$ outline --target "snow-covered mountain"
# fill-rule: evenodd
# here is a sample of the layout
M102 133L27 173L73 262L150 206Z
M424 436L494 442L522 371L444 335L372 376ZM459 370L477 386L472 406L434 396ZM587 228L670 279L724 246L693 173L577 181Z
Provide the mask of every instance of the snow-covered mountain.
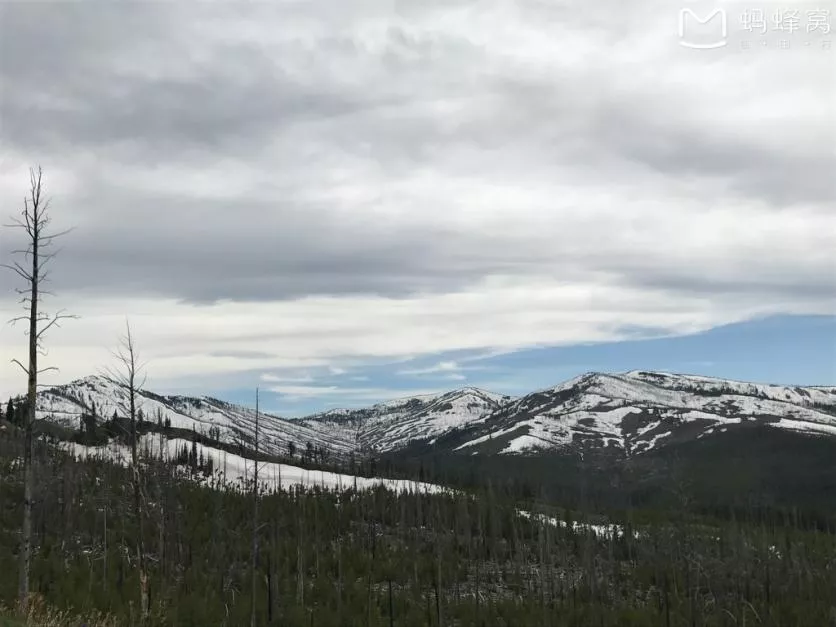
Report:
M353 451L368 450L385 451L397 449L415 440L426 440L483 419L510 398L472 388L466 388L441 394L422 396L385 402L363 409L335 410L301 419L287 419L261 411L259 423L259 449L269 454L287 454L289 442L301 454L309 443L316 449L324 449L333 455L344 456ZM143 389L137 396L137 408L144 420L215 437L224 442L251 447L255 429L255 410L209 397L162 396ZM37 417L75 429L80 428L83 414L94 414L100 422L109 419L115 414L122 417L128 416L128 390L107 377L95 375L38 392Z
M420 396L381 403L368 408L353 410L335 410L303 419L303 423L313 428L327 428L332 431L341 431L360 447L382 451L395 450L415 441L425 441L432 443L440 436L452 430L478 424L512 398L469 387L441 394Z
M530 454L579 446L605 448L633 456L673 442L702 438L712 433L763 422L784 429L836 436L836 388L768 385L658 372L632 371L620 374L588 373L554 387L515 398L471 388L381 403L367 408L334 410L300 419L288 419L261 413L261 449L268 453L287 454L289 442L300 452L310 445L343 457L354 451L396 452L416 442L464 454ZM145 420L214 436L227 443L250 445L255 425L255 410L207 397L162 396L144 390L137 401ZM105 377L93 376L39 392L38 416L77 429L83 413L93 413L103 421L115 414L126 416L126 389Z
M656 372L632 371L621 374L587 373L555 387L533 393L506 404L461 436L455 449L461 451L512 453L554 449L580 445L614 449L629 455L642 453L669 443L704 437L712 433L755 423L767 423L778 428L836 436L836 388L767 385L704 377Z
M152 423L170 423L170 427L194 431L202 435L213 435L222 441L233 444L241 443L249 449L254 436L256 413L254 409L229 403L209 397L164 396L143 390L137 396L136 404L144 419ZM100 421L109 419L115 414L124 417L128 415L128 390L107 377L95 375L47 389L38 393L37 413L39 417L73 428L80 428L82 413L94 414ZM344 454L353 449L353 444L338 433L333 433L325 428L313 428L302 421L288 420L261 411L259 423L259 448L269 454L286 454L289 441L301 452L309 441L316 447L323 447L332 453Z

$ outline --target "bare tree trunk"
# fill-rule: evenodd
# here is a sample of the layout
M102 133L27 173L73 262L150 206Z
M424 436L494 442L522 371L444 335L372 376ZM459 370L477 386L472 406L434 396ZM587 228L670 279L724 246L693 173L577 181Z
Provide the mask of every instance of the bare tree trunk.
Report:
M251 569L252 599L251 618L250 623L251 627L255 627L256 623L257 591L257 578L256 573L257 565L258 543L258 482L259 428L259 396L257 387L256 392L255 437L254 473L253 474L253 516L252 539L252 558Z
M337 601L337 611L338 617L342 615L343 584L342 552L342 542L341 538L337 538L337 586L338 590Z
M107 592L107 581L108 583L107 574L108 576L107 569L108 558L107 547L107 509L106 505L103 509L104 522L103 537L103 585L105 588L105 592Z
M36 385L37 351L35 347L35 335L32 331L37 310L37 284L33 282L32 291L33 297L31 306L33 323L30 327L30 348L28 386L28 410L25 417L24 434L23 468L24 482L24 494L22 530L22 543L20 555L19 584L19 608L21 615L25 615L28 609L29 599L29 582L31 562L32 527L32 506L34 486L33 459L33 429L36 407ZM33 258L37 260L37 252Z
M389 611L389 619L390 627L394 627L394 607L393 603L392 582L391 578L389 578L388 583L388 589Z
M55 254L46 252L56 238L65 233L47 234L50 221L48 211L49 201L42 198L42 169L30 169L30 185L29 194L24 200L24 209L21 214L22 219L16 219L6 226L24 229L27 242L26 248L12 251L23 256L24 263L1 264L5 268L11 270L26 282L26 288L16 289L28 311L26 315L12 319L12 323L23 321L28 322L28 368L16 359L12 360L27 374L27 411L23 418L24 441L23 464L24 497L19 570L18 608L22 616L26 614L29 604L32 543L32 505L34 494L33 449L33 427L36 417L38 374L55 368L38 369L38 356L42 349L41 341L45 333L63 319L71 317L60 312L52 316L39 312L40 299L47 293L42 288L42 284L48 280L45 267Z
M442 612L441 608L440 591L441 584L440 581L440 561L437 561L436 567L436 578L434 582L436 607L437 623L438 627L443 627Z
M121 346L114 355L121 365L121 372L113 374L112 378L128 390L128 411L130 422L131 473L133 497L133 512L138 525L136 549L140 599L140 616L141 624L147 624L149 615L148 579L144 541L144 512L137 444L138 438L136 425L137 419L136 396L145 384L145 378L138 382L141 366L129 323L126 322L126 332L121 341Z
M163 490L163 481L166 480L167 464L167 437L164 442L164 434L161 429L159 436L160 457L157 475L156 493L158 505L158 529L157 548L159 568L158 576L160 580L160 584L162 587L165 577L165 525L166 521L165 512L165 506ZM165 496L167 496L167 490Z
M303 568L304 566L302 550L301 537L300 541L297 545L297 602L300 606L304 604L304 575Z
M136 418L136 391L134 378L135 373L132 367L130 376L131 380L129 391L131 434L131 453L134 506L134 514L138 524L137 552L140 586L140 602L141 618L144 625L147 621L149 611L148 602L148 584L145 560L144 535L144 523L142 505L140 469L138 464ZM131 355L133 355L133 346L129 328L128 330L128 339Z
M435 588L437 623L439 627L443 627L443 619L440 595L442 586L441 575L441 544L439 541L436 551L436 567ZM436 516L435 527L438 530L442 529L441 524L440 506L437 506L435 512Z

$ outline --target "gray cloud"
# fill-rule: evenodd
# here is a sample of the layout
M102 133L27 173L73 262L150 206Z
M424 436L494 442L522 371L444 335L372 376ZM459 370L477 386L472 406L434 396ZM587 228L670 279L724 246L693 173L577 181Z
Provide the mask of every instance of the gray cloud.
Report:
M632 48L644 35L637 26L660 5L648 3L629 20L614 21L606 6L584 9L567 28L559 6L529 1L502 19L489 17L500 3L394 3L385 11L363 2L321 10L301 5L148 3L0 4L0 120L5 160L57 162L76 183L71 191L54 190L56 212L78 228L68 239L53 279L65 293L166 297L188 302L283 300L314 294L379 294L395 297L462 290L494 275L548 276L561 281L594 281L604 273L613 282L700 294L721 294L741 290L771 298L817 295L833 287L832 258L786 260L805 247L804 232L782 241L774 237L732 256L734 234L678 232L683 242L702 237L706 243L673 260L671 241L644 248L624 238L625 214L642 208L642 228L660 239L678 227L679 200L699 202L689 214L721 208L733 215L746 204L767 212L817 209L823 228L834 201L833 152L822 117L800 120L791 106L746 122L723 107L744 97L753 111L785 88L804 102L827 97L827 87L791 75L789 62L727 60L726 70L716 63L712 81L724 87L712 101L698 81L708 70L673 45L666 57ZM769 76L772 65L784 80L742 91L735 71L746 67L755 76ZM567 32L592 43L587 58L556 44ZM583 219L604 202L611 208L612 219ZM2 190L2 200L19 198L18 188ZM542 39L539 57L524 51ZM777 241L787 253L770 258ZM797 122L795 134L780 126ZM576 185L574 198L561 195Z
M274 357L274 353L265 351L249 350L220 350L211 352L209 356L221 358L227 357L239 359L261 359Z

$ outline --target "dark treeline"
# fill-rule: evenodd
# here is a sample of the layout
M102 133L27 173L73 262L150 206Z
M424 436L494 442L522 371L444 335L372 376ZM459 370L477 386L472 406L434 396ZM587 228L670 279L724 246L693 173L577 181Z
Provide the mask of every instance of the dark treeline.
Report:
M407 450L381 455L376 466L390 476L419 477L423 480L477 490L488 481L523 502L543 502L617 517L627 510L641 511L646 518L668 517L671 511L727 520L748 518L779 523L789 517L797 517L822 530L836 529L836 439L792 432L763 425L755 425L665 447L626 459L621 451L585 449L582 455L558 451L527 455L498 455L496 451L475 455L446 453L443 441L433 446L416 443Z
M141 527L147 560L152 625L249 625L254 606L256 625L311 626L454 626L723 625L829 625L834 619L836 537L796 516L693 517L684 512L629 510L611 518L611 526L595 535L575 523L590 518L582 511L541 506L530 518L519 514L516 495L502 486L487 484L468 492L441 494L397 494L384 490L336 494L320 491L273 492L267 484L260 498L256 577L252 578L252 497L210 479L208 487L189 480L192 469L151 459L142 461L143 526L132 515L130 471L103 460L77 461L39 440L34 456L37 491L33 514L32 590L52 606L84 613L102 609L126 625L138 624L135 544ZM16 531L21 512L20 438L12 427L0 435L0 529L0 563L13 564L19 543ZM16 596L17 576L13 568L0 570L0 600L9 604Z

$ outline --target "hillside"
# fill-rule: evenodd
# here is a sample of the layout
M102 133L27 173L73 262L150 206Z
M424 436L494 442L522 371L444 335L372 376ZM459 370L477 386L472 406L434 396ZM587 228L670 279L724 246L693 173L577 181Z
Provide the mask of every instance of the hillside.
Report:
M125 412L125 389L98 376L42 391L38 400L39 426L65 425L70 443L36 438L39 485L37 570L42 591L51 605L87 612L104 609L130 624L137 587L136 570L130 559L137 538L147 534L153 602L161 625L244 625L255 605L259 624L305 625L382 624L417 625L539 625L552 616L556 625L732 624L727 619L749 611L775 619L763 624L825 624L832 611L833 572L836 471L834 388L763 385L673 374L636 371L620 374L588 373L557 386L512 399L473 388L290 420L261 414L268 451L260 453L259 526L253 526L249 443L255 411L213 399L142 393L139 403L144 419L140 436L148 508L144 535L130 514L126 444L114 435ZM9 530L20 520L22 485L19 433L11 428L0 434L2 521ZM332 448L331 462L287 463L287 443ZM110 441L84 445L84 415L92 415ZM11 562L17 542L11 533L0 536L0 556ZM0 577L0 599L14 598L16 576ZM363 473L356 473L352 451L368 452L378 452L362 459Z
M421 396L392 401L357 410L335 410L303 419L303 423L315 429L326 426L330 429L342 430L347 438L353 437L359 446L379 451L390 451L399 449L415 441L425 441L431 444L439 437L451 431L479 424L511 398L475 388L464 388L437 395Z
M213 435L219 440L232 444L241 444L250 449L255 430L255 411L251 408L229 403L210 397L163 396L143 389L137 397L137 412L141 411L144 419L152 423L169 423L174 428L192 430L201 435ZM95 375L38 392L37 417L75 429L80 428L82 413L94 414L99 422L109 419L115 413L121 416L128 416L127 403L127 389L107 377ZM269 454L281 454L286 452L290 441L300 450L309 442L336 454L346 454L352 447L350 441L332 433L326 428L315 429L302 421L293 421L262 412L260 416L260 449Z
M836 544L831 528L776 509L765 520L751 512L733 519L634 510L610 520L590 511L547 508L518 500L495 484L470 492L378 489L334 492L330 490L264 490L259 499L256 526L252 495L194 482L195 472L156 459L142 466L143 492L148 495L142 519L132 515L131 472L123 466L93 456L78 460L38 440L34 456L38 483L33 588L44 611L22 624L105 627L141 625L136 612L140 578L136 557L138 550L147 558L151 619L144 622L162 627L227 627L250 624L289 627L362 625L412 627L471 626L475 627L696 625L720 627L736 624L830 625ZM23 478L18 458L21 442L8 434L0 434L0 529L15 530L22 517ZM0 570L0 618L17 594L18 574L13 567ZM16 533L0 533L0 560L13 565L18 543Z
M836 388L765 385L686 375L637 371L621 374L588 373L549 389L538 391L508 403L460 435L456 450L474 452L519 453L559 449L574 445L610 449L628 456L647 452L661 446L703 437L754 423L770 425L778 428L832 436L836 435Z
M629 457L670 445L753 424L826 436L836 436L836 388L769 385L659 372L633 371L621 374L588 373L548 389L513 398L470 387L444 393L396 400L358 409L339 409L299 419L287 419L267 413L260 414L261 448L267 454L284 455L292 448L300 453L310 447L341 459L352 453L392 452L418 445L468 454L531 454L575 448L608 450ZM250 449L255 425L255 410L208 397L163 396L144 390L137 401L145 421L169 425ZM79 428L82 414L95 414L99 422L126 413L127 390L103 376L92 376L39 392L38 417L71 428Z

